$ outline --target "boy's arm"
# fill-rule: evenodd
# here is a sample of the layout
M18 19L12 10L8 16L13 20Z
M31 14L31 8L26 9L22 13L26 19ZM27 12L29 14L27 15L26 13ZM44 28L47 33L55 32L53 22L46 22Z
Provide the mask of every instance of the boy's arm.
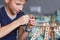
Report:
M18 40L26 40L27 38L29 33L24 30L24 26L21 26L18 30Z
M18 38L19 40L21 36L24 32L24 26L20 26L18 30Z
M5 26L1 27L1 23L0 26L0 38L4 37L5 36L9 33L15 29L20 25L19 22L15 21Z
M20 28L18 34L18 39L21 40L27 40L27 38L29 34L32 30L33 27L35 26L36 22L34 18L32 19L30 19L28 23L25 27L26 28L22 27Z
M23 16L9 24L5 26L1 27L1 23L0 26L0 38L4 37L5 36L15 29L20 25L23 25L28 23L29 17L28 15L25 15Z

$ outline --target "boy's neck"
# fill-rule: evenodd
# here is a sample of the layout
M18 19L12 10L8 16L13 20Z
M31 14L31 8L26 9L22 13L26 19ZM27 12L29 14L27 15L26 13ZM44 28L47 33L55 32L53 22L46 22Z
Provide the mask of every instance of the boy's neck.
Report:
M5 7L5 10L8 16L12 19L14 19L16 16L16 14L11 13L8 7Z
M10 14L11 15L15 15L15 14L11 12L9 8L6 6L5 7L6 13Z

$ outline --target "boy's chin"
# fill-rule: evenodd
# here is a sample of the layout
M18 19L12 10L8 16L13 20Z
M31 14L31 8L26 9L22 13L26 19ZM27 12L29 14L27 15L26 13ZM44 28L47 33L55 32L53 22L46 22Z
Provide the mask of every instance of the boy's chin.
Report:
M14 12L14 14L18 14L22 11L16 12L18 11Z
M15 16L16 15L20 12L14 12Z

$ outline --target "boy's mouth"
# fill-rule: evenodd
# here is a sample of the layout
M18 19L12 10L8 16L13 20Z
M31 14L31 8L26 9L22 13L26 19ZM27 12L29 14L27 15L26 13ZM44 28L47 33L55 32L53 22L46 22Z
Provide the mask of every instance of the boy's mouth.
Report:
M20 12L16 10L15 13L18 14Z

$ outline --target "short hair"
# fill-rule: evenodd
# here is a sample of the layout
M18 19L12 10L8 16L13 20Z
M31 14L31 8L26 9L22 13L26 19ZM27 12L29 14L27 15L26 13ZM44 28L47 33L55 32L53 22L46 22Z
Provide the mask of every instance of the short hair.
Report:
M24 0L27 2L29 0Z

